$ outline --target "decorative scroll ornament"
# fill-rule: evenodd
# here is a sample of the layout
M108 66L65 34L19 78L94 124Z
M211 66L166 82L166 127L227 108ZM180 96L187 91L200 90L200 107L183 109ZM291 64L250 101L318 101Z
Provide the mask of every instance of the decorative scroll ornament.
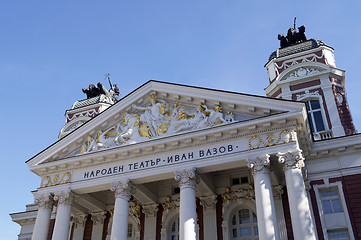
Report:
M315 68L302 68L302 67L297 70L291 73L285 80L292 80L298 78L316 74L320 72L320 70Z
M34 202L40 208L45 208L52 209L54 203L53 198L53 196L49 193L45 194L44 194L36 196Z
M196 169L194 168L191 169L178 171L175 172L175 180L178 181L179 181L179 186L181 190L188 187L191 188L195 189L196 185L196 183L199 183L199 179L196 173Z
M127 144L132 144L154 138L171 135L176 133L196 130L234 122L234 115L230 112L225 115L222 112L222 107L217 105L212 110L205 105L200 105L197 107L187 107L179 103L170 104L164 100L158 100L156 96L152 95L149 99L149 105L143 106L132 105L132 113L125 113L117 124L107 129L100 130L94 135L89 135L82 145L79 152L81 154L100 150Z
M131 196L132 187L130 181L128 180L120 182L114 183L113 183L110 189L110 190L115 192L115 198L122 198L128 201L130 201L129 200Z
M65 172L67 173L62 174L60 178L60 174L57 174L53 177L47 176L43 177L41 182L40 187L54 186L56 185L69 183L71 180L71 176L70 172Z
M259 158L251 159L247 160L247 166L252 169L252 173L254 174L261 173L269 173L270 160L269 159L270 156L267 154L266 156L262 158L258 157Z
M277 155L279 158L279 162L282 164L285 171L289 169L302 169L304 166L304 159L302 155L302 151L300 150L296 150L296 151L284 153L278 153Z
M55 194L54 196L54 200L57 201L58 201L58 205L65 205L70 206L73 199L73 195L71 191L69 190L65 191L63 191Z
M222 194L222 197L223 201L228 201L240 199L255 199L255 192L252 188L246 189L241 188L235 191L231 191L231 189L227 187L225 190L224 194Z
M179 205L180 199L174 200L170 199L172 198L168 196L167 198L166 196L166 200L163 204L162 202L162 206L164 210L168 210L177 209L175 208L179 207Z
M129 214L130 216L134 216L138 218L140 217L141 210L141 206L135 201L131 201L129 207Z
M256 135L252 136L249 140L249 149L255 149L259 148L261 144L266 147L275 145L282 141L283 143L287 143L293 141L294 141L292 132L286 129L284 129L278 134L278 138L276 139L273 134L273 133L267 133L264 141L260 136Z
M152 204L148 205L144 205L142 208L142 211L145 215L146 218L151 217L156 217L157 215L158 209L158 205L156 204Z

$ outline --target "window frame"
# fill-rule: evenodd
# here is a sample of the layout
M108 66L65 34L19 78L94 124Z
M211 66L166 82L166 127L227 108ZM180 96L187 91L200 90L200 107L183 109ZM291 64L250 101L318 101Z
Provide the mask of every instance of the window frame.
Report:
M307 112L310 124L312 125L310 126L314 133L328 131L329 129L328 123L326 117L325 111L323 103L323 100L321 96L315 96L313 97L309 97L302 99L302 102L306 102L305 103L307 107ZM320 112L322 120L323 126L324 126L324 130L320 130L316 129L317 127L314 114L316 112ZM315 110L311 108L311 101L318 101L319 105L320 105L320 109Z
M325 240L328 240L328 231L334 231L332 230L343 229L347 229L350 239L354 239L353 231L348 211L343 191L342 182L338 181L337 182L329 183L327 178L322 180L326 183L325 184L317 185L313 185L313 190L314 188L317 204L317 209L319 213L322 229ZM337 228L329 228L328 230L324 219L328 214L323 214L323 209L322 200L320 194L320 189L324 189L326 188L336 188L338 191L339 198L341 207L343 210L343 212L329 213L330 214L338 214L343 213L345 217L347 226L343 226L340 228L340 226L337 226Z

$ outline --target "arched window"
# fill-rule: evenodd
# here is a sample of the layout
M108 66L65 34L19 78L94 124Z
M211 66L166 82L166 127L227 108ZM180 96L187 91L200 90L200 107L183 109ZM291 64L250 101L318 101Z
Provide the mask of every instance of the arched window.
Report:
M231 218L231 238L229 239L236 240L254 240L258 239L258 232L257 217L255 213L251 210L249 209L240 209L233 214Z
M312 131L315 132L325 131L326 130L323 117L321 105L319 100L314 99L306 102L308 110L308 114L310 119Z

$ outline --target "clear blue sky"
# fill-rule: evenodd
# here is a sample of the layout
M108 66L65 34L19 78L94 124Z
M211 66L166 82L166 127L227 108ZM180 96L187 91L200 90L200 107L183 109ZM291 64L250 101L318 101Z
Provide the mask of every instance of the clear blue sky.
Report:
M9 213L24 211L25 205L34 201L30 191L38 188L41 179L29 171L25 161L56 141L59 131L65 123L64 112L77 100L86 98L80 89L103 80L104 74L110 71L112 81L118 84L123 96L147 81L152 79L259 95L263 95L268 79L264 66L271 52L278 48L277 33L285 33L293 24L293 18L297 15L297 25L305 25L307 37L322 40L334 48L337 67L346 70L346 85L349 103L357 129L361 130L361 93L360 69L361 41L360 1L250 1L236 0L218 1L212 0L184 1L158 0L119 1L36 1L0 1L0 82L0 100L2 104L0 123L2 135L0 139L1 160L0 239L15 239L20 229L17 224L12 222Z

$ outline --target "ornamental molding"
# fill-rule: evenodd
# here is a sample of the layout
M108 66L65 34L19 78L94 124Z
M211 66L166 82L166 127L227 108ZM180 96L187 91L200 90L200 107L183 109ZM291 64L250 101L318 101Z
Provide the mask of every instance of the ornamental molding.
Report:
M139 218L141 213L141 206L135 201L130 201L129 206L129 214L130 216L134 216L135 218Z
M78 118L83 117L92 118L97 115L99 114L99 109L93 108L94 109L90 109L84 112L76 113L72 114L72 115L70 118L68 114L66 117L66 119L68 123Z
M163 210L162 217L162 229L164 229L167 225L168 220L174 215L178 214L180 205L180 199L172 200L172 198L168 196L166 198L164 203L162 203Z
M175 180L179 182L180 191L181 190L185 188L191 188L195 189L196 185L200 181L195 168L191 168L193 169L180 170L175 172Z
M110 188L110 190L115 192L115 198L122 198L128 201L129 201L130 197L134 190L134 187L129 180L125 180L125 181L113 183Z
M91 216L91 220L93 221L93 225L102 224L103 224L106 217L107 212L95 212L97 213L92 213Z
M56 174L53 176L46 176L42 178L41 182L40 187L45 187L52 186L69 183L71 180L71 174L70 172L66 172L62 174Z
M217 198L214 194L213 196L201 197L200 198L200 203L203 207L203 211L214 210L216 208Z
M286 77L283 78L279 81L295 80L300 78L307 77L311 76L316 75L326 70L321 70L317 68L307 67L300 67L292 72Z
M60 205L71 206L72 201L74 196L72 192L69 190L65 190L67 191L62 191L54 194L54 200L57 201L58 201L58 206Z
M275 145L281 143L287 143L295 141L295 138L292 130L289 130L285 129L278 132L267 133L263 135L254 135L248 140L249 149L256 149L262 147L267 147ZM276 136L278 137L276 139L275 135Z
M296 97L298 102L299 101L303 99L311 98L315 98L316 96L316 98L320 97L319 91L318 90L316 91L311 92L308 90L306 90L305 93L301 94L297 94Z
M142 206L142 211L145 215L146 218L151 217L155 217L157 216L158 208L158 204L148 204L150 205L146 205Z
M52 209L52 208L54 204L54 199L52 195L53 194L47 193L45 194L37 194L35 197L34 202L39 208Z
M324 57L324 53L323 50L321 56L318 56L318 55L314 53L309 55L300 57L301 58L294 59L290 61L286 61L282 62L281 66L278 65L276 61L275 64L276 68L285 70L286 69L290 67L301 63L312 62L317 62L317 59L321 59Z
M253 159L249 159L247 160L247 164L248 168L252 169L252 174L254 175L260 173L269 174L270 170L269 171L270 162L269 157L271 157L267 154L266 156L262 157L258 157Z
M297 150L290 152L282 153L278 153L277 155L279 158L279 162L283 165L284 171L286 171L290 169L302 169L304 166L304 158L302 155L302 151L298 149L299 150Z
M231 189L227 187L222 195L223 204L222 205L222 211L224 218L226 213L230 213L231 206L237 207L241 204L248 205L250 208L255 209L255 191L251 188L253 187L247 188L241 188L232 191Z
M75 225L75 227L85 227L85 224L87 220L88 214L83 214L79 215L73 216L73 220L72 220Z

